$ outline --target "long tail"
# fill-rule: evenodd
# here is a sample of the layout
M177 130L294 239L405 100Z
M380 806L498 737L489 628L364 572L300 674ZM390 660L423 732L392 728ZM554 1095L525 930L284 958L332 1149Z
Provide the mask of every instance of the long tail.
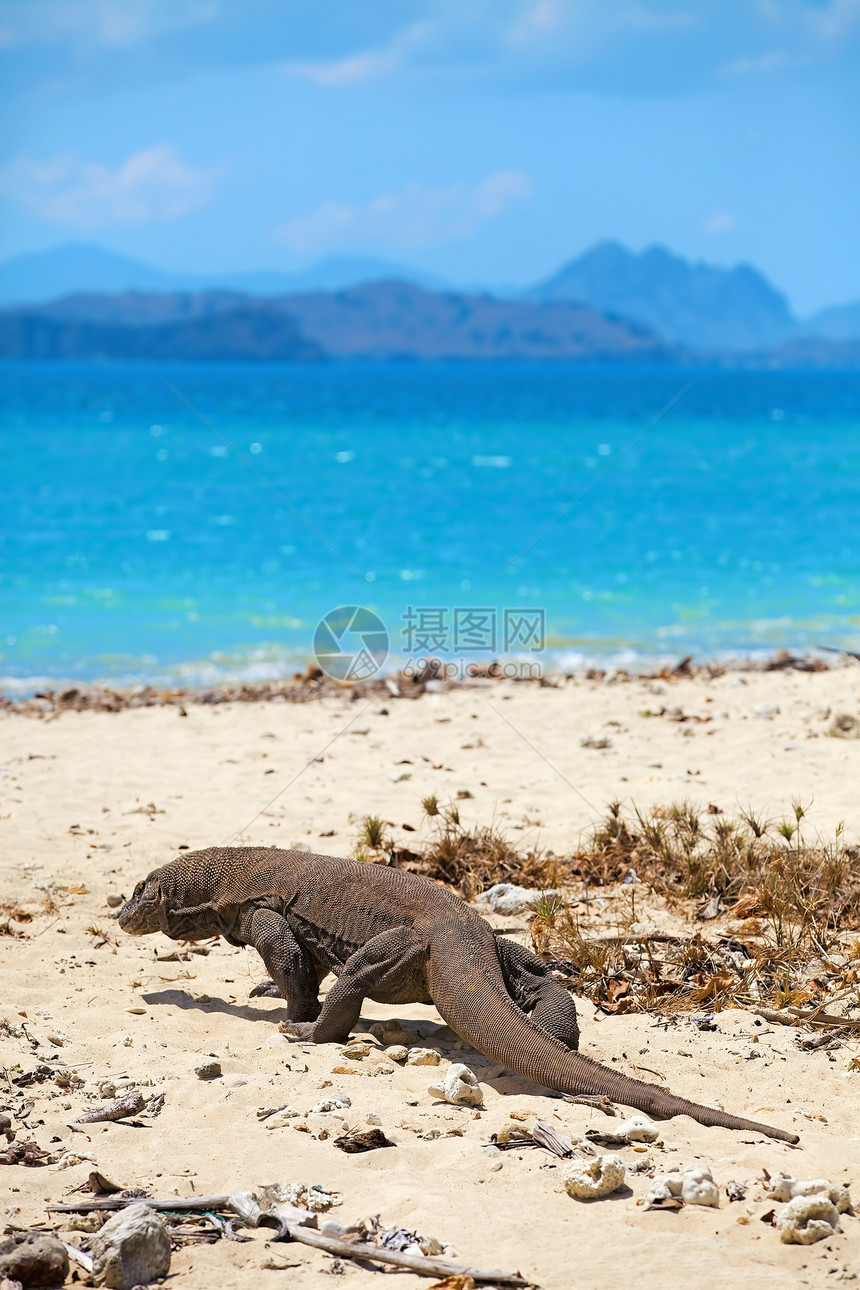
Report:
M799 1140L798 1135L681 1098L653 1084L631 1078L568 1048L538 1027L514 1004L506 989L494 946L477 946L464 938L458 945L456 955L449 952L444 959L432 951L428 964L428 980L435 1005L448 1025L476 1049L517 1074L564 1093L576 1095L601 1095L661 1118L687 1115L704 1126L716 1126L762 1134L793 1144Z

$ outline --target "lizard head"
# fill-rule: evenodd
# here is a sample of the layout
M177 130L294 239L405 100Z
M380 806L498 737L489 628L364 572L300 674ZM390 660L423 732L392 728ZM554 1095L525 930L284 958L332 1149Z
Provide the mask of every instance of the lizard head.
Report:
M137 883L130 899L125 903L118 916L119 926L131 935L140 935L166 930L164 907L158 869Z
M173 939L186 940L217 933L217 927L211 927L211 905L207 900L207 870L194 864L196 852L187 857L180 857L154 870L143 880L137 883L132 895L120 911L118 921L121 928L132 935L143 935L155 932L162 932Z

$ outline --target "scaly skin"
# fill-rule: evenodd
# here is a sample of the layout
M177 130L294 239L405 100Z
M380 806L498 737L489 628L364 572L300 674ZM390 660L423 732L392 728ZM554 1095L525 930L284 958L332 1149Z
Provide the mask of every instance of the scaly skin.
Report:
M384 866L271 848L213 848L186 854L150 873L120 912L119 925L134 936L159 931L179 941L221 934L231 943L256 947L273 980L253 993L276 993L287 1001L291 1034L313 1042L344 1041L357 1021L365 997L384 1003L432 1003L459 1037L512 1072L564 1093L608 1098L662 1118L685 1114L702 1124L760 1133L794 1144L798 1135L680 1098L652 1084L632 1079L577 1052L579 1034L573 1000L541 960L512 941L495 937L488 924L467 904L431 880ZM318 986L330 970L338 978L321 1006Z

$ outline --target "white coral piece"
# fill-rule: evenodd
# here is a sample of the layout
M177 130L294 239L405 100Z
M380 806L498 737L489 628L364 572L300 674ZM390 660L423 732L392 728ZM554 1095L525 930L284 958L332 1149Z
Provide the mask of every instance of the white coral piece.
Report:
M656 1125L647 1117L643 1115L633 1115L619 1125L613 1127L613 1134L626 1137L629 1141L651 1143L657 1141L660 1131Z
M428 1086L428 1092L433 1096L455 1105L480 1106L483 1101L483 1094L476 1076L468 1067L461 1063L451 1063L441 1083Z
M584 1161L575 1161L566 1168L563 1175L564 1188L571 1197L582 1199L592 1199L607 1196L619 1189L625 1182L626 1172L624 1162L617 1157L607 1155Z
M806 1197L824 1194L840 1214L851 1208L850 1196L847 1187L832 1183L825 1179L819 1179L800 1181L785 1172L780 1172L772 1178L767 1194L769 1198L784 1202L790 1201L796 1197Z
M703 1206L719 1207L719 1192L707 1165L688 1170L684 1175L681 1188L681 1197L685 1203Z
M677 1165L665 1174L655 1177L648 1191L646 1199L651 1203L673 1197L682 1199L685 1203L704 1206L719 1207L719 1191L713 1179L710 1169L705 1163L683 1170Z
M559 898L563 894L557 889L542 890L525 888L514 884L500 883L493 886L475 898L475 904L488 905L492 912L499 914L513 915L534 908L535 904L543 897Z
M838 1214L836 1208L824 1194L808 1196L797 1196L784 1206L776 1218L776 1225L782 1242L809 1245L833 1235L838 1226Z

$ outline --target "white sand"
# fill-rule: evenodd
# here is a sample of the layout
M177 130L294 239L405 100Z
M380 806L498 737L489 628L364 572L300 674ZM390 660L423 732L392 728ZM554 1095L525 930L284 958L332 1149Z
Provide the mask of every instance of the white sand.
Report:
M464 820L501 825L521 848L536 840L563 854L616 796L644 806L686 798L782 818L794 796L811 805L810 828L829 834L843 820L850 839L860 838L860 741L828 738L826 709L860 715L860 666L818 674L730 674L713 681L570 683L562 690L499 686L398 702L265 704L135 710L114 714L69 713L47 722L12 714L0 722L0 902L37 911L25 938L0 937L0 1021L25 1022L35 1042L0 1036L0 1067L29 1069L52 1053L87 1080L126 1074L166 1094L164 1112L146 1128L94 1124L85 1137L65 1124L87 1106L82 1093L63 1094L52 1082L30 1086L32 1135L41 1146L89 1152L105 1174L165 1195L216 1193L284 1178L342 1190L345 1202L331 1216L344 1223L369 1215L452 1243L463 1263L521 1271L548 1290L620 1285L667 1286L833 1284L847 1267L860 1275L860 1220L844 1215L841 1235L811 1248L785 1246L765 1223L761 1169L846 1181L855 1177L860 1202L860 1073L847 1070L859 1043L848 1042L834 1055L799 1052L788 1028L757 1027L744 1011L722 1012L717 1033L701 1033L687 1019L666 1030L648 1016L598 1017L582 1002L583 1051L648 1080L657 1072L675 1092L799 1131L800 1149L676 1119L661 1126L665 1149L648 1149L656 1167L707 1159L721 1188L731 1179L748 1184L747 1202L672 1213L644 1212L645 1176L632 1179L632 1193L585 1205L563 1193L560 1163L542 1151L506 1152L497 1171L480 1146L517 1111L536 1113L568 1135L612 1123L596 1112L548 1098L515 1077L486 1082L483 1114L437 1105L425 1090L441 1071L342 1060L338 1046L313 1048L279 1038L274 1024L286 1014L278 1000L248 1000L249 986L266 975L255 953L218 944L207 957L157 963L176 946L165 938L128 939L107 916L106 893L125 892L184 843L193 848L234 840L351 854L365 813L381 814L404 844L427 837L420 798L473 793L459 804ZM172 1284L183 1287L330 1286L330 1258L293 1244L269 1246L260 1231L248 1243L189 1248L174 1255ZM349 1125L364 1125L373 1110L398 1146L353 1157L290 1127L267 1131L256 1109L287 1104L302 1113L334 1091L350 1095ZM0 1213L18 1225L45 1224L45 1199L61 1201L94 1167L87 1162L69 1169L0 1167ZM448 1059L460 1059L434 1010L418 1006L392 1010ZM193 1070L209 1053L221 1060L223 1078L204 1084ZM682 723L640 713L663 706L714 720ZM379 1285L381 1274L346 1265L350 1286ZM40 889L59 887L60 916L42 914ZM608 750L581 748L586 733L611 739ZM393 1011L369 1004L358 1028ZM403 1288L429 1284L409 1274L394 1273ZM109 933L109 943L94 949L93 924ZM755 715L761 705L779 705L778 716ZM481 1059L464 1055L481 1076ZM87 894L62 894L80 883Z

